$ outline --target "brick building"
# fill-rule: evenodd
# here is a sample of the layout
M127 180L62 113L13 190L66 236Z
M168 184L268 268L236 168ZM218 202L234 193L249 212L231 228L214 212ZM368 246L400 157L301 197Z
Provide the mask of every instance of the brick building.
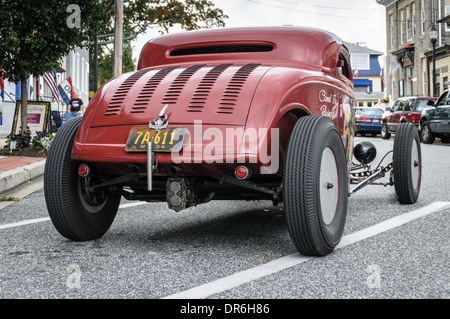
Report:
M450 0L375 0L386 7L386 21L387 57L385 67L385 76L387 95L394 99L403 96L421 95L426 96L438 96L448 85L450 73L449 67L450 63L450 24L441 22L446 16L450 15ZM430 37L430 29L434 25L438 32L435 55L436 72L435 85L436 91L433 95L433 56L432 43Z

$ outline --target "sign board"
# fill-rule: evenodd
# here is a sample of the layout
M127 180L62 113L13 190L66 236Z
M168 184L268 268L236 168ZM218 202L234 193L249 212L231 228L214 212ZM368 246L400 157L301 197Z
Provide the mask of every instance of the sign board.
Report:
M27 101L27 124L32 136L36 135L37 132L41 132L47 130L47 126L50 124L49 120L50 114L50 102L44 101ZM18 135L21 130L21 102L19 99L16 104L11 135L12 136Z

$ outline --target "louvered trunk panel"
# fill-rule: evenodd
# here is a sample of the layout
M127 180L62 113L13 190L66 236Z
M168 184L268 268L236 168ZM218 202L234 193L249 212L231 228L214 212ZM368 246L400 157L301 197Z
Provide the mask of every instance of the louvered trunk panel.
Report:
M121 83L117 83L114 93L105 95L91 126L132 125L147 125L152 120L156 118L163 107L168 104L167 112L170 124L188 124L200 120L205 124L215 124L244 125L253 96L260 79L270 67L254 63L240 64L223 63L215 65L199 64L184 66L170 66L144 69L131 74ZM108 92L114 90L114 82ZM107 96L111 96L109 102ZM250 81L251 76L255 78Z

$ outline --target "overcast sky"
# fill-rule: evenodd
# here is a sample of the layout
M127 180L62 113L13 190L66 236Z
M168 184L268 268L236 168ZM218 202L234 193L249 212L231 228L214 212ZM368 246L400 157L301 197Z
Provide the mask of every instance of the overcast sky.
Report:
M359 42L371 49L386 53L386 32L385 7L379 4L374 0L209 0L230 17L225 21L227 27L266 26L274 26L287 25L315 27L330 31L341 37L345 41L355 43ZM137 59L144 43L159 33L155 30L151 30L133 42L134 50L134 55ZM171 32L181 32L178 28Z

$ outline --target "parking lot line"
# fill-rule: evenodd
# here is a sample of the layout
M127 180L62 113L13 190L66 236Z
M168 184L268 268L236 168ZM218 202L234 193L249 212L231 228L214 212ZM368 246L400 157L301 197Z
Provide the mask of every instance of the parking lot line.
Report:
M248 269L220 279L162 298L163 299L197 299L206 298L210 296L236 287L252 281L294 266L305 262L312 258L303 256L298 253L294 253L254 268ZM397 216L343 237L340 243L335 249L340 249L389 230L426 216L445 208L450 207L450 202L435 202L427 206L398 216Z
M3 229L11 228L25 225L42 222L47 221L51 220L50 219L49 217L45 217L41 218L38 218L26 220L21 221L7 224L1 225L0 226L0 230Z
M5 229L21 226L37 223L41 222L50 221L50 217L44 217L42 218L38 218L26 220L21 221L7 224L0 225L0 230ZM129 203L120 205L119 208L120 209L136 206L140 205L147 204L147 202L136 202L134 203Z

